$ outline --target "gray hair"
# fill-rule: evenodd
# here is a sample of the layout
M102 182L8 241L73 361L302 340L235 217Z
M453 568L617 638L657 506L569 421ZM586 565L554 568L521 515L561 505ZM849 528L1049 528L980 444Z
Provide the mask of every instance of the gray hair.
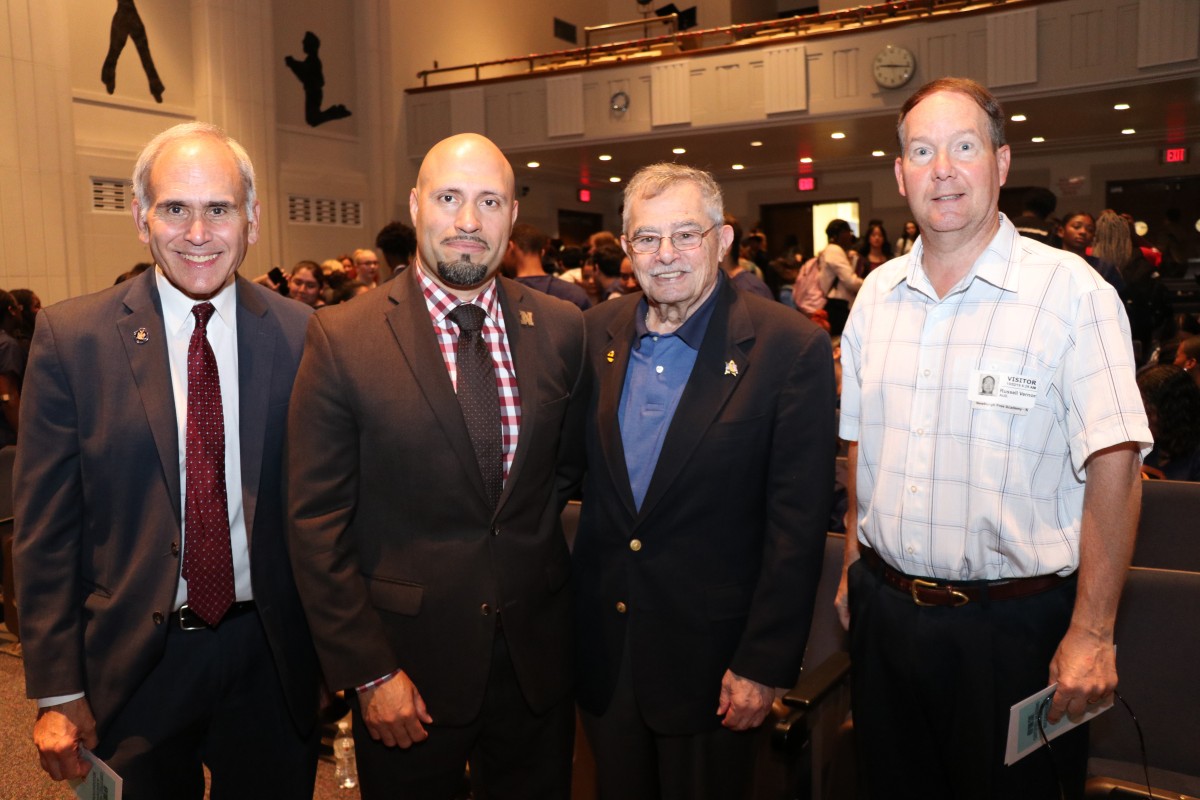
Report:
M661 162L644 167L635 174L624 189L624 206L622 216L622 229L628 236L629 230L631 207L634 200L651 199L683 182L692 182L699 187L711 224L720 225L724 218L723 198L721 188L711 173L692 167L670 162Z
M167 146L186 139L205 136L215 139L229 148L236 162L245 197L245 210L248 217L252 216L256 200L255 173L250 157L241 145L217 126L203 122L181 123L158 134L144 147L137 160L133 174L133 189L139 206L141 219L144 220L150 207L149 186L150 174L158 157Z

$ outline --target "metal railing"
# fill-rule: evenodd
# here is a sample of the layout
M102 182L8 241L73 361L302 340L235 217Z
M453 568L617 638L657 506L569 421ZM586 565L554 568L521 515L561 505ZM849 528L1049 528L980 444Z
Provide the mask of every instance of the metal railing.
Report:
M501 78L547 70L592 66L599 61L606 63L632 58L669 54L681 51L710 50L758 43L765 39L800 38L808 35L917 19L943 13L1007 5L1036 3L1042 0L889 0L842 10L697 30L679 31L677 14L585 27L585 46L536 54L422 70L417 73L423 88L429 88L429 77L469 71L472 77L455 80L437 86L450 86L485 79L484 70L495 71L487 78ZM592 45L591 34L641 27L644 33L650 25L667 25L671 31L663 35ZM509 68L519 64L522 68L515 73Z

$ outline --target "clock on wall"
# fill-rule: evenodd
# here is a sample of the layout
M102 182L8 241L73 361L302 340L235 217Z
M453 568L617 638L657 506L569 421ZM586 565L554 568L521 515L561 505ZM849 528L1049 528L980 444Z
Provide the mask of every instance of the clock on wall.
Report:
M912 52L906 48L893 45L888 45L878 52L873 61L872 70L874 79L881 88L894 89L903 86L911 80L915 71L915 58Z
M628 94L624 91L616 91L610 98L609 105L612 112L619 115L624 113L628 110L630 99Z

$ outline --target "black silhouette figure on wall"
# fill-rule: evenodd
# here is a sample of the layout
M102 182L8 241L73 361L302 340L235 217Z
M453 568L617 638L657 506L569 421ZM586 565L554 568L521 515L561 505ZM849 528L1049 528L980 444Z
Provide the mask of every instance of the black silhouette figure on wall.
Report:
M320 40L313 32L307 31L304 37L302 46L306 56L302 61L285 55L285 63L302 83L305 93L305 120L310 126L315 127L329 121L344 118L352 114L343 104L336 104L322 110L324 80L322 63L318 55Z
M101 79L110 95L114 93L116 82L116 68L119 57L128 39L132 38L139 55L148 79L150 92L158 103L162 103L165 88L156 70L150 51L145 28L133 0L117 0L117 8L112 19L109 50L102 68Z

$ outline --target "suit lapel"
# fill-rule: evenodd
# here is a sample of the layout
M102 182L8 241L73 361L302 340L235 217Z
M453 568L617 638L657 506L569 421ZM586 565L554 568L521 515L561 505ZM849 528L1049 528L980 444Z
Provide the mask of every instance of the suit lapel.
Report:
M649 514L675 481L688 462L699 443L745 374L749 364L747 343L754 339L754 328L747 311L729 282L722 279L714 309L692 372L670 425L638 518L639 522Z
M533 311L528 300L528 291L518 283L497 277L498 297L505 324L505 330L517 378L521 412L518 440L514 458L496 510L502 508L512 490L530 449L530 439L535 429L536 416L540 408L541 399L538 393L538 371L541 361Z
M636 516L637 512L629 477L620 429L619 408L631 350L635 335L635 318L641 303L631 303L610 321L608 329L608 339L601 360L596 363L597 380L599 387L597 418L599 437L605 460L610 471L610 476L630 517Z
M125 313L116 323L160 460L170 500L177 520L181 520L179 435L167 347L167 338L162 316L161 302L154 284L155 270L148 270L137 278L124 299Z
M243 511L248 540L252 535L261 471L262 459L274 365L275 336L271 336L267 320L267 306L244 279L238 277L235 283L236 297L239 398L241 474L242 478Z
M400 350L425 398L476 491L486 501L486 492L460 406L442 356L424 297L415 277L419 265L414 265L388 284L389 297L395 305L385 314Z

